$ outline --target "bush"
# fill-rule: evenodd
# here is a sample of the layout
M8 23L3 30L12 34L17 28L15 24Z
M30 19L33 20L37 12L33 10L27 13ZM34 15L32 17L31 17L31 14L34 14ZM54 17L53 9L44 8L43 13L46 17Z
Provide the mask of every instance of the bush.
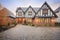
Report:
M57 23L56 21L55 26L60 26L60 23Z
M2 27L2 30L7 30L8 28L8 26L4 25L0 26Z
M31 25L34 26L34 24Z
M17 25L17 22L15 20L14 24Z

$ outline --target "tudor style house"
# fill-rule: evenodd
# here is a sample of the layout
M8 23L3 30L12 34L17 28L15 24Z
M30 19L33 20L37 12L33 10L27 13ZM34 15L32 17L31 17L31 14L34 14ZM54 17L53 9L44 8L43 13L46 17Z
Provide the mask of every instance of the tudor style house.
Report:
M21 9L21 7L17 8L16 13L16 18L17 22L21 24L24 23L36 25L42 25L40 26L49 25L53 25L54 27L55 23L55 18L57 18L57 15L56 15L46 1L41 7L42 8L33 8L30 6L27 8L22 7Z

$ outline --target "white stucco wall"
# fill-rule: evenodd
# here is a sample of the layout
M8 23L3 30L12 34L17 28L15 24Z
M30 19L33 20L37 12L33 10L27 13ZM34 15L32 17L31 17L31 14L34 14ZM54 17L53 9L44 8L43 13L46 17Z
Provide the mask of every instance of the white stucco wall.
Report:
M29 8L25 14L25 17L28 17L33 18L35 16L35 12L31 9L33 8ZM29 14L28 11L32 11L32 14L31 12L32 15L27 15Z
M24 12L23 14L22 10L18 10L17 15L15 16L20 17L24 17ZM18 16L18 12L22 12L22 16Z
M44 5L41 9L36 16L44 16L43 12L42 14L43 10L44 9L48 9L48 14L45 16L53 16L53 14L51 10L50 11L49 7L46 6L48 5Z
M60 22L60 11L57 13L55 14L59 17L57 19L56 17L56 22Z

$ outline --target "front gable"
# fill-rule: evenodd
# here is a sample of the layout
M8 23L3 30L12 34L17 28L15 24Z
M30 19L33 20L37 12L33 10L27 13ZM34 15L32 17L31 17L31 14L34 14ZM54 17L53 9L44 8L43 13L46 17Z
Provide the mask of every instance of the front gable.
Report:
M25 12L25 17L29 18L33 18L34 17L36 12L34 10L30 5Z
M24 10L23 12L22 8L18 8L17 11L17 12L16 16L19 17L24 17Z
M46 1L38 11L36 16L43 17L57 17L57 16L50 7L47 3Z

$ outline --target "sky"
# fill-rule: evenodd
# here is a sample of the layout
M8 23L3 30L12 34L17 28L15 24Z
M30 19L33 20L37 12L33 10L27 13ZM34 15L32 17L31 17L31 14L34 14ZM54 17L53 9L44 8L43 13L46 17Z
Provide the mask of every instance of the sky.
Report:
M9 10L13 13L14 13L15 16L16 14L16 9L19 7L28 7L30 5L33 7L41 7L44 3L46 1L54 11L56 9L59 7L60 7L60 0L4 0L0 0L0 3Z

